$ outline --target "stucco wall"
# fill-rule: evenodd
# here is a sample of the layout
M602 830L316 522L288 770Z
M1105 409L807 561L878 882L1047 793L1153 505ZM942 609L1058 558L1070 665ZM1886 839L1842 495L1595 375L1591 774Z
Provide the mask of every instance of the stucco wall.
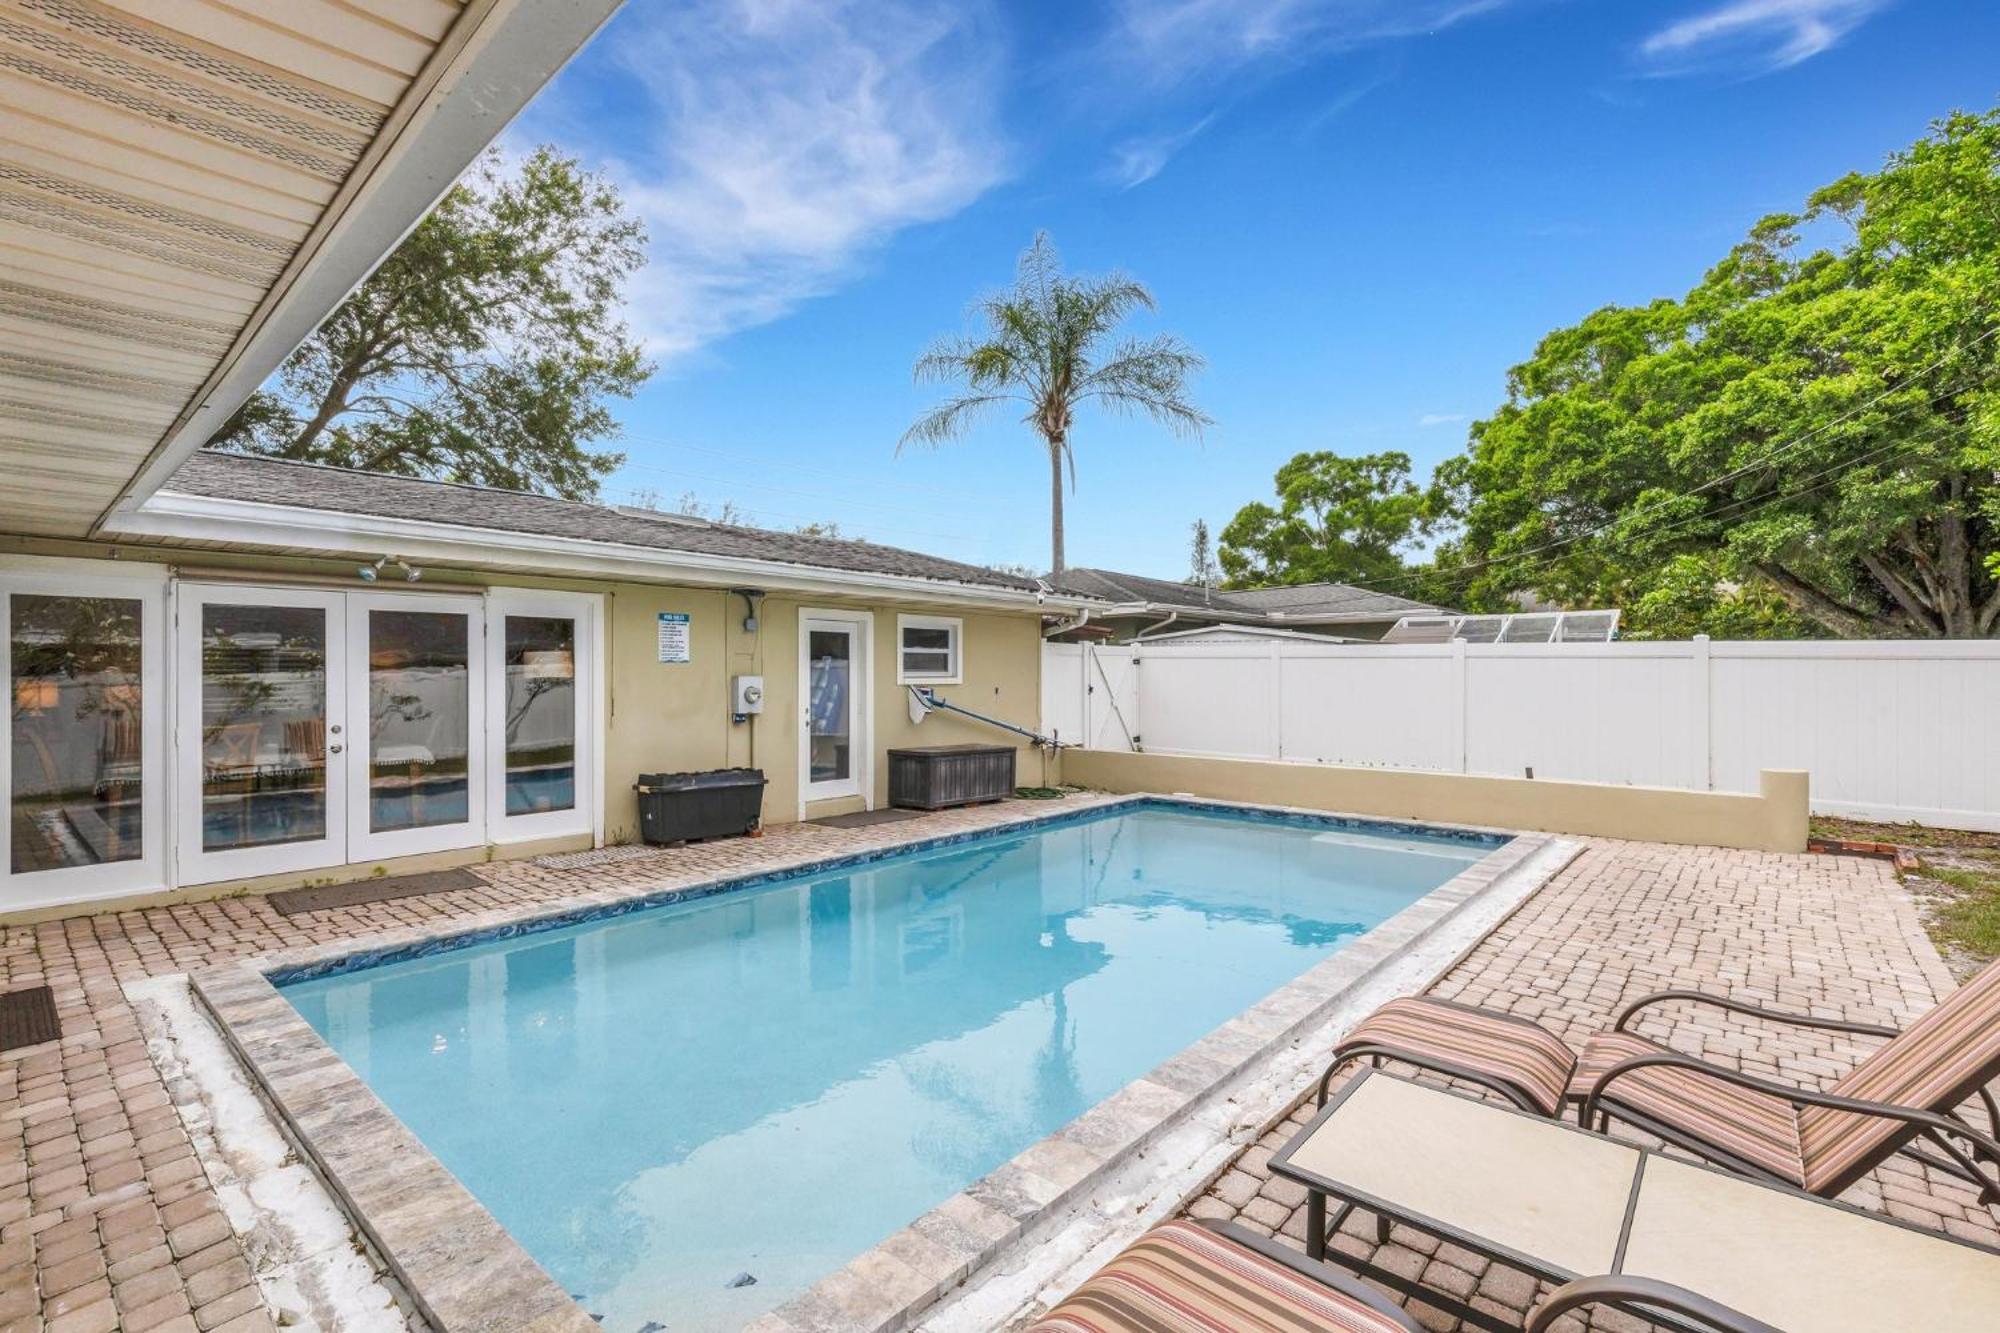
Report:
M887 803L886 748L908 745L1019 741L1021 782L1041 781L1040 761L1026 741L948 714L933 714L918 725L909 721L905 689L896 683L896 613L960 616L964 621L963 684L938 688L942 697L976 711L1032 729L1039 719L1040 619L1032 614L997 614L869 602L806 601L775 595L761 599L756 633L743 630L744 599L720 591L644 585L611 585L607 599L608 723L605 761L607 841L635 839L638 807L631 786L637 773L754 765L768 776L763 818L774 825L799 818L799 752L802 715L798 658L801 611L807 608L872 612L873 739L870 748L875 805ZM762 674L766 690L764 712L752 723L734 723L729 717L730 681L736 674ZM662 611L690 615L690 662L658 662L656 624ZM809 817L862 808L860 799L820 802L805 811Z
M1682 844L1788 852L1806 850L1809 785L1804 771L1764 770L1759 795L1751 795L1291 763L1071 749L1061 756L1065 781L1117 792L1186 793L1214 798L1380 816Z

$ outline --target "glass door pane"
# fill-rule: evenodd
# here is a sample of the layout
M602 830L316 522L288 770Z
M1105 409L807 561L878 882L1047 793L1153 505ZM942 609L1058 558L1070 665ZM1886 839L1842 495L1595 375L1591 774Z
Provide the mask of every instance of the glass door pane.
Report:
M143 857L142 604L139 598L71 596L20 592L8 599L11 720L10 869L14 874L133 861Z
M479 684L484 675L474 646L478 601L421 595L349 594L350 635L355 645L354 689L366 708L355 724L362 763L353 769L354 815L348 854L353 861L475 845L484 833L483 803L470 798L484 748Z
M376 609L368 613L369 832L379 832L463 823L469 818L468 781L470 644L468 619L464 614Z
M327 840L329 824L328 723L328 613L320 606L209 604L200 607L199 682L200 845L204 853Z
M504 710L503 715L505 812L509 817L574 809L576 805L577 673L576 620L566 617L506 615L503 619Z
M807 625L807 660L808 784L851 784L854 779L853 729L854 707L854 628L845 626Z

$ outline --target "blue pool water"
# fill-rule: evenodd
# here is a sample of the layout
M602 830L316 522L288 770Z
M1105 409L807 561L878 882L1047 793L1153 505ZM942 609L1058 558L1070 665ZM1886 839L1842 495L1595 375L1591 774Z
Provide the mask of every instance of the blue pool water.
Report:
M721 895L284 985L297 1009L523 1245L613 1333L736 1327L803 1289L1241 1011L1491 850L1493 843L1147 805Z

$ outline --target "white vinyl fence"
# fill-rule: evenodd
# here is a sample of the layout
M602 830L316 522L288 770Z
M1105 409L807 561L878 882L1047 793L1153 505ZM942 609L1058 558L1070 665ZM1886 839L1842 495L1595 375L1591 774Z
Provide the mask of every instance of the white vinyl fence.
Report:
M1690 642L1570 644L1325 645L1292 640L1123 646L1045 645L1042 719L1061 739L1099 748L1514 776L1755 793L1761 768L1808 770L1815 812L2000 831L2000 641Z

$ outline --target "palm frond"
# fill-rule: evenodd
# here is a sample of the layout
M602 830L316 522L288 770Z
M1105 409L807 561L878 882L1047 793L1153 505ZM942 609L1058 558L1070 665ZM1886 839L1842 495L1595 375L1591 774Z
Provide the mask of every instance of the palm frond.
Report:
M1004 393L963 394L935 407L918 419L897 442L896 451L899 455L906 446L937 447L964 434L981 410L1004 401L1022 401L1022 395Z
M1119 413L1141 413L1163 424L1178 435L1198 437L1213 422L1186 398L1186 381L1206 364L1202 357L1178 339L1165 335L1146 340L1131 340L1121 345L1109 360L1091 370L1079 381L1077 398L1094 400Z

